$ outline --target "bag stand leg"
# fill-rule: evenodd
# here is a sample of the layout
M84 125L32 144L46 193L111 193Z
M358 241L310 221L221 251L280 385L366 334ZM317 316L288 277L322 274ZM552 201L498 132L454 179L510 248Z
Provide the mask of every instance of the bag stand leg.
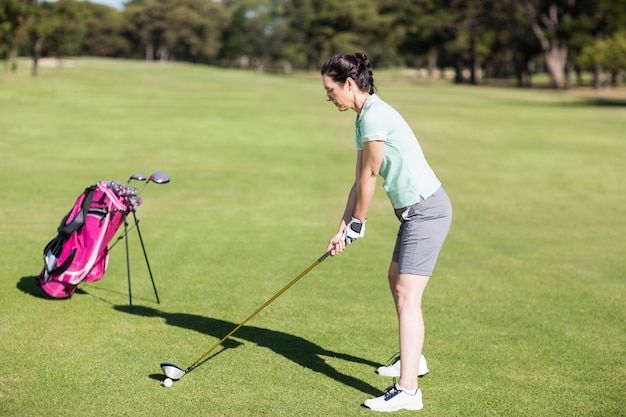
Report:
M155 295L157 303L160 304L160 301L155 283L153 277L147 254L140 230L139 225L139 221L136 216L135 210L131 210L132 214L133 214L134 224L137 230L140 242L150 277L152 285ZM132 296L131 283L130 262L128 242L128 229L127 212L124 215L124 227L125 247L126 251L127 271L128 284L129 300L129 306L132 311Z
M132 294L131 285L130 262L129 252L128 237L128 224L126 215L124 215L124 229L125 243L127 270L128 285L129 301L129 307L132 312Z
M157 304L160 304L160 301L153 277L147 254L145 247L140 230L139 225L139 221L136 216L134 209L132 212L134 220L138 234L144 257L151 281L152 285L155 295Z

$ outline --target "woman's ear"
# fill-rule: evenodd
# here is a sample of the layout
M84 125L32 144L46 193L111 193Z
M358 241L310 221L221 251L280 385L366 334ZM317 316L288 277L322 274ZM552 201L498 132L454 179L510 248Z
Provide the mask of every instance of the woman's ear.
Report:
M345 83L345 85L348 89L348 91L352 91L353 87L357 87L356 86L355 80L350 77L347 77Z

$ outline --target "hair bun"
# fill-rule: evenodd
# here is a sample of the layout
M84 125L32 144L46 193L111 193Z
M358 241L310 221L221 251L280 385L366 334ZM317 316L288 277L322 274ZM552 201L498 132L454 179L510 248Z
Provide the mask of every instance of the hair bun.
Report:
M362 52L355 52L354 55L356 58L364 63L368 63L368 59L366 54Z

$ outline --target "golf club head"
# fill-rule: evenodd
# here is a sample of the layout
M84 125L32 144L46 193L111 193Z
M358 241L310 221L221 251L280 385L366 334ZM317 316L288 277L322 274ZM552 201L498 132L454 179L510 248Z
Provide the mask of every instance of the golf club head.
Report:
M144 181L148 178L144 175L139 173L134 173L136 174L133 174L129 177L128 182L129 182L132 180L140 181Z
M183 377L186 373L186 371L172 363L166 362L164 362L160 364L160 365L165 375L169 378L173 380L177 380Z
M161 184L170 182L170 180L169 176L165 173L161 171L158 171L151 174L150 179L153 183L154 182L158 184Z

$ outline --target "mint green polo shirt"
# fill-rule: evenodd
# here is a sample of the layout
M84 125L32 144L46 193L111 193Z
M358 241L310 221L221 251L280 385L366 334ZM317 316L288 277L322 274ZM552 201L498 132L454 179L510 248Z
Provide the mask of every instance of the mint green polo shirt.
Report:
M380 176L384 179L383 186L394 209L403 208L418 203L421 197L426 198L433 194L442 185L426 160L422 150L410 126L396 110L374 94L368 97L360 114L356 119L356 150L362 150L364 141L384 141L384 155L380 170Z

